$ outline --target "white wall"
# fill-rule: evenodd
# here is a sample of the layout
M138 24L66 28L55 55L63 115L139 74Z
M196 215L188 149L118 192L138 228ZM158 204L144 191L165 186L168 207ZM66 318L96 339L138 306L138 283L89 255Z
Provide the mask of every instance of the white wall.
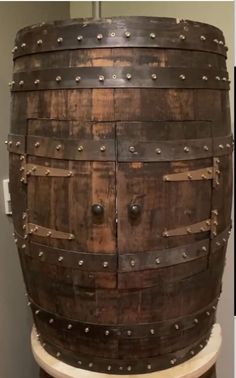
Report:
M19 2L0 2L0 116L0 378L34 378L38 377L38 369L33 359L30 346L31 316L30 312L26 304L24 285L16 248L12 236L13 228L11 218L8 218L4 213L2 186L2 180L8 177L8 155L4 143L9 131L10 109L10 97L8 83L11 79L12 71L12 57L11 50L14 45L14 41L15 35L18 29L28 25L48 20L65 18L69 16L69 2Z
M209 23L219 27L224 33L229 48L228 55L228 70L232 81L230 94L232 121L233 119L233 94L234 90L233 83L234 49L234 1L195 1L191 2L185 1L178 1L174 2L168 1L119 1L104 1L102 4L102 17L123 16L141 15L145 16L176 17ZM223 346L220 357L218 361L218 378L233 378L233 352L234 348L233 331L233 272L234 261L233 252L233 235L231 235L228 248L228 254L223 281L223 292L220 300L217 319L223 330ZM71 17L92 17L92 7L90 2L72 1L70 7Z

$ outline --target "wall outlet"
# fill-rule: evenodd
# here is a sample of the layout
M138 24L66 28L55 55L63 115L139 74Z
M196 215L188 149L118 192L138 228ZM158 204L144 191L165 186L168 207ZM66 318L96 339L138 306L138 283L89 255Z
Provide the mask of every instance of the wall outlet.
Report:
M4 179L3 182L3 191L4 197L5 213L7 215L12 215L11 201L9 187L9 179Z

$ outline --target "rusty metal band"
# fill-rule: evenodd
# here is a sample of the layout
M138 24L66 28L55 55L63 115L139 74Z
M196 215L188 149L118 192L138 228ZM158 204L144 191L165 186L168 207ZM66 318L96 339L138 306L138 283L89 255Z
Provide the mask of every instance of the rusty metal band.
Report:
M13 75L13 80L11 84L11 89L13 92L47 90L69 89L90 88L165 88L188 89L216 89L229 90L229 83L228 74L226 71L210 69L188 68L176 67L178 68L168 67L145 68L138 66L134 67L77 67L54 69L49 69L33 70L29 72L18 72Z
M93 338L98 337L102 339L134 339L150 337L153 338L159 338L167 336L171 336L181 334L182 332L192 328L201 327L204 322L210 322L214 319L218 300L217 296L209 305L190 315L184 317L152 323L146 323L131 325L133 324L122 325L124 324L97 324L77 321L65 318L47 311L39 306L29 297L29 303L36 321L39 320L56 329L60 332L73 332L79 337Z
M118 260L118 268L119 272L126 272L148 270L156 269L185 263L206 257L211 253L214 253L222 247L226 247L227 243L230 233L231 225L225 230L216 236L210 245L209 238L193 243L177 247L153 251L149 251L134 253L123 253L119 255Z
M26 234L30 235L34 235L33 234L37 236L50 238L53 239L72 240L74 239L74 235L72 233L62 232L62 231L49 228L45 227L32 223L27 223L26 221L25 226L26 226L25 229Z
M65 25L45 25L18 33L13 51L14 58L30 54L46 52L80 49L124 47L167 48L185 50L208 51L226 56L227 49L223 34L220 30L209 25L204 25L200 23L194 23L187 21L177 23L176 20L161 22L152 18L148 23L146 19L139 20L134 23L132 19L122 19L118 21L114 18L109 20L109 24L105 19L98 23L92 23L87 20L82 23L79 19L75 24Z
M18 247L19 251L24 253L33 258L45 263L76 269L87 272L126 272L147 270L163 268L163 267L186 263L192 261L205 257L210 253L214 253L220 248L226 246L230 233L231 225L212 240L211 247L207 238L200 241L193 243L177 247L154 251L149 251L136 253L108 254L94 253L60 249L26 240L15 231L15 240Z
M156 142L152 141L144 142L138 142L135 140L126 141L123 137L117 139L118 147L117 156L115 151L116 140L106 139L98 141L94 140L66 139L50 137L34 136L29 136L10 134L7 143L9 151L21 154L24 152L31 155L56 159L71 160L86 160L109 161L115 161L116 157L120 162L139 161L145 162L162 161L190 160L198 158L209 158L215 156L220 156L232 153L234 144L232 135L210 138L175 140L165 140Z
M54 356L58 359L70 365L91 371L104 373L121 375L134 374L143 374L166 369L182 363L201 351L207 344L210 337L212 327L214 323L213 321L210 326L210 330L202 337L198 339L198 341L189 346L175 352L167 354L164 356L159 355L159 356L147 358L143 359L144 358L115 359L111 358L109 359L93 357L80 354L79 355L67 350L63 349L59 346L52 345L48 339L48 337L40 340L43 347L48 353Z

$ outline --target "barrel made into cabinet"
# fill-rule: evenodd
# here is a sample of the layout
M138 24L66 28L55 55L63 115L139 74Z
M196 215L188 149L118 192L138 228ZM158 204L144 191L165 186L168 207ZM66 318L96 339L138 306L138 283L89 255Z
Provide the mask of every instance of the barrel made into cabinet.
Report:
M220 293L226 248L231 226L231 205L232 175L231 171L232 137L230 127L229 94L229 81L226 66L226 48L223 33L215 27L201 23L170 18L128 17L96 20L83 19L45 23L23 29L18 32L14 49L14 75L11 83L12 101L11 133L7 141L10 154L10 186L15 236L31 308L42 345L48 352L64 362L84 369L115 374L139 374L164 369L181 363L200 351L207 343L215 318L215 312Z

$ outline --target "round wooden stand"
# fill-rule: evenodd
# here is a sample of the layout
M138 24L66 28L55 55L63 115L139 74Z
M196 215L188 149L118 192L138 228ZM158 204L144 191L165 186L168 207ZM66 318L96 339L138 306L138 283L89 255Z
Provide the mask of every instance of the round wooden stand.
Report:
M192 358L182 364L179 365L172 368L148 374L136 375L132 375L132 378L201 378L216 378L214 366L216 362L222 341L220 324L215 324L209 341L206 347L202 351ZM42 347L37 337L35 328L33 328L31 336L31 342L33 354L36 361L42 370L41 371L41 378L48 378L50 377L57 378L130 378L130 375L124 375L120 376L93 372L73 367L62 362L47 353Z

